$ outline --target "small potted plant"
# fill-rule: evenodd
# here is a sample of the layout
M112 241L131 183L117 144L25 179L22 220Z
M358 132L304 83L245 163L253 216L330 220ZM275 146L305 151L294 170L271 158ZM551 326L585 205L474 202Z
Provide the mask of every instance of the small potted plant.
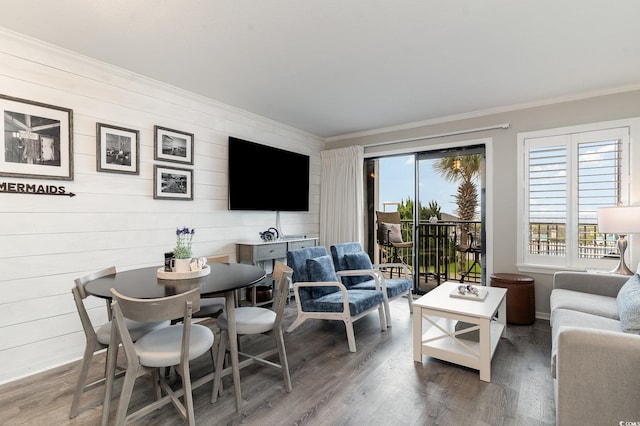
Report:
M190 265L192 257L192 240L195 230L184 227L182 229L177 227L176 234L176 245L173 252L174 259L172 268L173 272L190 272Z

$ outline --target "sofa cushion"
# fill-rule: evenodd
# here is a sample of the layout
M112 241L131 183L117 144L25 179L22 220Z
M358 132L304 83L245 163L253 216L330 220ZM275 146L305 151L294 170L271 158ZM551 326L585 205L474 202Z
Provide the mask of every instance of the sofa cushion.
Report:
M619 319L617 302L616 298L589 293L563 289L555 289L551 292L550 301L550 306L552 314L556 309L568 309L605 317L617 320ZM551 319L551 325L555 324L552 317Z
M627 333L640 334L640 275L634 274L623 286L620 290L616 299L617 301L618 311L620 319L620 323L622 331Z
M373 266L369 256L366 252L362 251L357 253L349 253L344 255L344 260L349 270L372 270ZM350 276L350 284L353 285L363 282L371 280L371 276L367 275L362 276Z
M307 259L306 262L307 271L310 281L315 282L337 282L339 281L336 274L331 256L326 255L315 258ZM321 287L312 287L311 290L312 298L316 299L325 295L339 291L339 288L335 286L323 286Z
M555 379L556 363L556 355L558 334L561 327L566 326L613 331L620 332L620 322L617 320L597 315L568 309L556 309L551 312L552 320L552 357L551 361L552 375Z

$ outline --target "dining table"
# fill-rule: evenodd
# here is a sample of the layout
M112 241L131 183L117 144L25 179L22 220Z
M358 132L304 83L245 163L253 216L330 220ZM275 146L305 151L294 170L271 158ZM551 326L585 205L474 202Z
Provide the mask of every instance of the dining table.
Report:
M225 295L225 308L228 324L230 358L231 362L237 411L240 412L242 404L240 381L237 333L235 324L236 290L254 285L266 278L265 270L252 264L236 263L212 263L207 265L210 269L209 274L187 279L164 279L158 278L158 272L163 271L164 267L153 266L119 272L115 274L96 279L86 284L86 291L91 295L106 299L112 299L111 288L126 296L146 299L155 298L160 298L181 293L199 287L202 297L211 297ZM213 372L194 382L193 388L212 380Z

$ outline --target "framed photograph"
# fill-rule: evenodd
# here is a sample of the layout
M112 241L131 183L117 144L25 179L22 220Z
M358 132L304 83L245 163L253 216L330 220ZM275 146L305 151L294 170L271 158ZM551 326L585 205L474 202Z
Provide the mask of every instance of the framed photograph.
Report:
M73 146L72 109L60 107L23 99L0 95L0 108L3 118L1 122L2 129L0 163L0 175L16 177L66 180L73 180Z
M97 153L96 157L97 163L97 171L102 172L122 173L131 174L139 174L139 131L113 126L107 124L97 123Z
M189 169L182 169L158 165L154 165L154 199L190 200L193 200L193 170Z
M170 129L159 126L154 126L154 159L189 164L193 164L194 158L193 154L194 142L194 136L193 134Z

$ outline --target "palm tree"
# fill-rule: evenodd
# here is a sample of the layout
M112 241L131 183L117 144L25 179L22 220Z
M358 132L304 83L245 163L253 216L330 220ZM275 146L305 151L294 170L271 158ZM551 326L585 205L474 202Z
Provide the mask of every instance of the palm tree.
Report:
M457 192L454 196L458 208L457 213L460 220L472 220L475 216L478 203L477 178L480 176L481 154L472 154L472 155L445 157L438 162L434 163L434 170L450 182L460 182Z
M463 221L470 221L474 219L478 205L478 201L477 178L479 177L482 158L480 154L473 154L471 155L446 157L433 164L434 170L450 182L460 182L454 197L456 201L458 218ZM460 227L460 246L469 246L468 233L470 228L468 223L463 223ZM461 271L466 269L466 260L461 257L460 262Z

